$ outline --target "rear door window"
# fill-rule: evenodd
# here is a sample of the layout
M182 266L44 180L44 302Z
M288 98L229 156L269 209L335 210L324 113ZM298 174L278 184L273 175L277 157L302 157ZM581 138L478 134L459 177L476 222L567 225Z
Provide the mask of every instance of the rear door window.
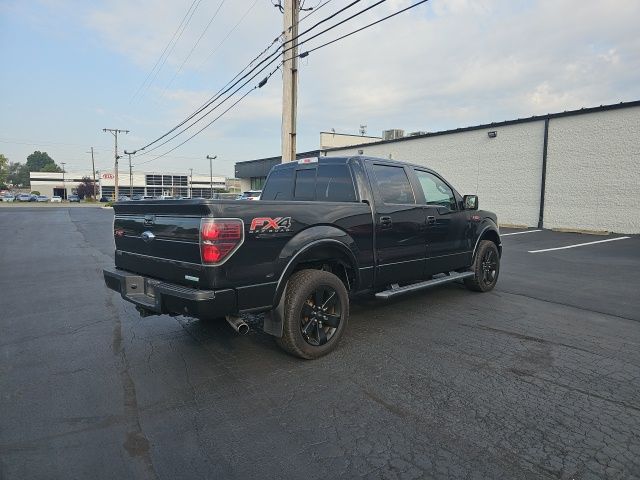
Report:
M377 184L378 189L384 203L389 204L415 204L415 198L407 175L403 167L397 166L374 164L373 169Z
M272 171L269 176L261 196L261 200L291 200L293 183L293 176L294 170L291 168L280 168Z
M350 173L348 166L343 164L328 164L318 166L318 171L315 192L315 198L317 201L340 202L354 202L356 197L353 180Z
M316 177L316 168L304 169L296 171L295 185L294 196L294 200L305 201L314 200Z

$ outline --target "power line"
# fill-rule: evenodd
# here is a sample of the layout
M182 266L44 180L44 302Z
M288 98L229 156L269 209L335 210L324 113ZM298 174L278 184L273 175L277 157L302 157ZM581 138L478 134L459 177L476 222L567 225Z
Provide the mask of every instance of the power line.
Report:
M320 4L317 6L312 8L311 11L301 18L299 19L299 23L303 22L305 20L319 10L332 1L333 0L326 0L325 2Z
M248 8L242 16L221 41L205 59L199 66L200 69L204 64L208 62L209 60L219 49L226 41L236 29L244 20L245 18L255 6L259 0L255 0L253 4Z
M280 54L279 50L283 48L285 44L293 41L307 33L351 7L360 2L362 0L354 0L354 1L336 12L313 25L287 42L283 43L277 50L257 64L250 71L246 73L228 88L224 88L211 98L201 107L173 128L158 138L137 150L138 151L144 150L148 147L156 143L169 135L205 110L218 100L221 96L227 93L239 83L250 75L265 62L270 62L257 73L259 73L277 60L275 56ZM314 38L329 31L346 22L385 2L387 0L379 0L378 2L368 7L346 19L299 43L301 45ZM195 124L211 113L231 97L222 101L211 110L187 127L177 134L178 135L189 129ZM283 54L294 48L290 47L282 51Z
M416 3L409 6L385 17L339 37L307 51L300 54L301 57L305 57L309 54L315 51L325 47L345 38L346 38L370 27L380 23L425 3L430 0L421 0Z
M283 62L282 62L273 70L257 85L256 85L246 92L237 100L226 109L219 115L199 130L176 146L164 153L154 158L138 164L140 165L152 162L169 154L192 139L218 120L243 100L251 93L257 89L262 88L267 82L270 77L282 66Z
M199 37L194 44L189 53L185 58L170 80L165 88L166 91L171 85L175 79L178 74L182 71L182 69L193 53L206 33L221 9L224 4L226 0L222 0L211 18Z
M193 1L174 34L161 55L143 83L135 93L130 101L133 101L138 94L138 92L143 93L152 85L168 59L174 51L175 47L180 40L202 0L193 0ZM152 75L153 76L147 86L147 82ZM158 67L156 71L156 66Z
M382 18L339 37L331 41L327 42L299 55L303 57L314 51L318 50L366 29L383 22L425 3L430 0L421 0L407 7ZM285 60L278 65L259 85L254 87L248 91L241 97L217 117L184 141L170 150L159 156L144 163L149 163L165 156L186 143L203 131L220 118L239 103L247 96L256 89L264 85L269 78L284 64ZM309 40L308 38L305 42Z

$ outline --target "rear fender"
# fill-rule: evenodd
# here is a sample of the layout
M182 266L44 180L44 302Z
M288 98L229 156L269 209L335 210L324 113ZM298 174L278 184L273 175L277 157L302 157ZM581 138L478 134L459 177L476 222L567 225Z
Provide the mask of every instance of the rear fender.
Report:
M287 286L288 279L300 263L306 261L314 251L318 252L322 251L324 255L327 250L335 252L337 258L348 262L352 267L355 277L355 285L350 286L354 290L360 282L356 257L354 253L355 243L352 237L342 230L332 226L321 225L304 230L292 238L283 249L279 259L283 265L283 269L279 279L273 301L274 309L265 315L264 328L265 332L278 337L282 337L282 320L284 312L284 296Z

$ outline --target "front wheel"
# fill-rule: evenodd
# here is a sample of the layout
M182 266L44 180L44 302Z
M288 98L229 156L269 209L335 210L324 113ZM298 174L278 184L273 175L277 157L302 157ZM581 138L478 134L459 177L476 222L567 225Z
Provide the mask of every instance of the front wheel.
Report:
M319 270L302 270L289 277L285 298L283 325L283 336L276 340L281 347L293 355L306 359L314 359L327 354L336 347L346 328L349 315L349 302L348 293L342 281L332 273Z
M495 243L489 240L483 240L479 243L472 267L473 276L464 279L465 285L471 290L481 292L486 292L492 290L496 285L498 278L500 266L500 258L498 249Z

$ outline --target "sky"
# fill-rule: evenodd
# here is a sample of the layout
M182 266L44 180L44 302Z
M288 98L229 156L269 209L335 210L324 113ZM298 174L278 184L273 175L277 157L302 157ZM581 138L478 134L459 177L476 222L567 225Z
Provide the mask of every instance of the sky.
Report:
M406 131L436 131L580 108L640 99L640 2L631 0L433 0L362 32L313 52L299 61L298 152L318 149L320 130L357 134L360 125L367 125L367 135L380 135L383 129L400 128ZM45 151L70 171L91 171L89 148L95 147L96 170L113 170L113 137L102 128L128 129L130 133L119 137L119 150L136 150L167 132L217 92L282 32L282 15L270 0L195 0L196 10L176 44L164 51L194 0L0 0L0 56L3 66L0 78L0 152L14 162L23 162L35 150ZM208 173L209 163L205 155L216 155L214 173L232 176L234 162L278 155L280 150L282 78L278 70L263 88L255 90L202 133L169 154L155 158L188 137L188 133L145 155L133 157L134 170ZM416 0L391 0L299 47L303 52L412 4ZM302 12L302 31L351 2L332 0L316 11ZM363 0L345 12L313 30L313 34L375 2ZM305 0L304 7L319 6L327 0ZM255 85L270 69L245 88ZM207 119L222 112L223 106Z

